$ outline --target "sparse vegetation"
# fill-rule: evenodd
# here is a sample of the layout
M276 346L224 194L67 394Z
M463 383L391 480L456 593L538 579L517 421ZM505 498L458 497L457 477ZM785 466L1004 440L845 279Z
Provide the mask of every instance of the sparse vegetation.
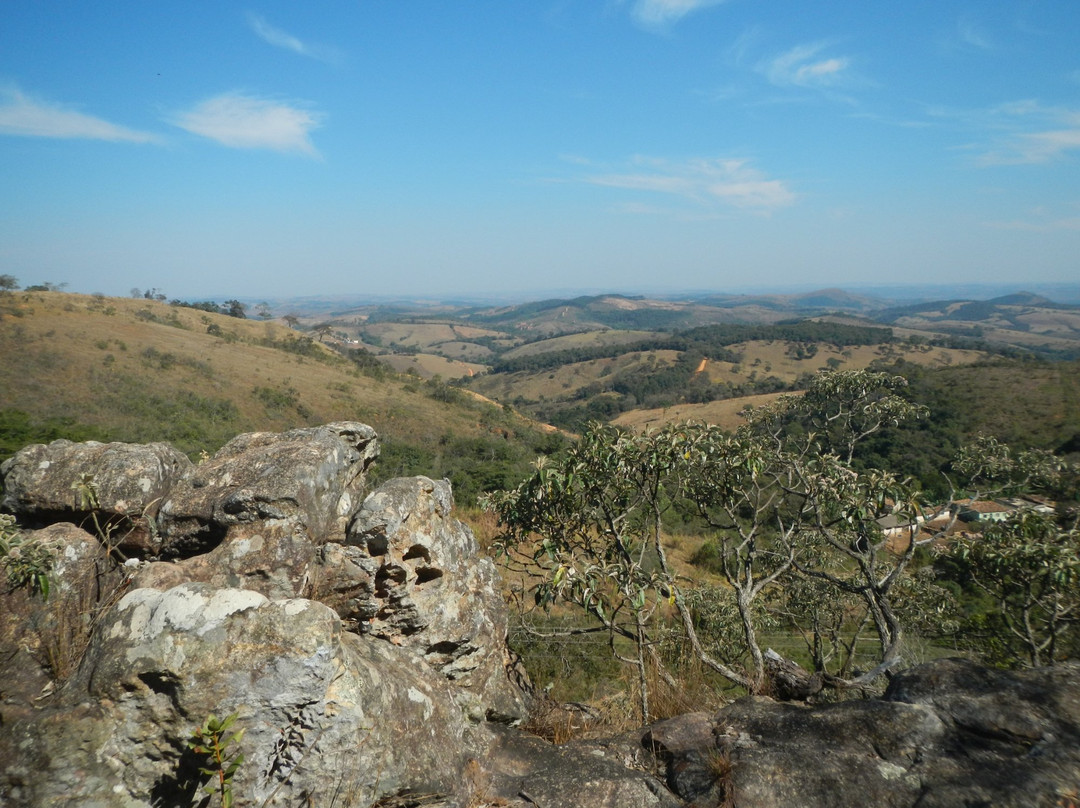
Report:
M41 540L28 537L19 530L13 517L6 514L0 514L0 566L4 570L7 585L11 588L16 589L24 586L37 593L44 599L48 599L50 588L49 576L55 560L55 552Z

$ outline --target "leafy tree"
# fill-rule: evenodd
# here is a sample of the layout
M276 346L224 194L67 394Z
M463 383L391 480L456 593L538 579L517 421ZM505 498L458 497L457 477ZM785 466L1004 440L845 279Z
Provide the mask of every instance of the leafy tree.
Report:
M1080 512L1065 505L1056 515L1024 507L1001 522L990 523L979 533L967 536L952 550L951 559L966 573L967 581L990 598L994 608L987 614L978 615L964 628L968 636L977 636L995 661L1010 663L1022 661L1035 666L1058 662L1075 654L1080 640L1077 630L1080 620ZM992 437L982 436L959 454L953 469L967 480L973 498L1041 489L1055 491L1063 500L1076 499L1077 468L1042 450L1015 451Z
M4 292L17 290L19 288L19 284L17 278L9 274L0 274L0 292Z
M632 435L598 424L591 425L578 444L554 462L542 463L518 488L489 496L483 501L505 528L498 546L508 564L541 579L534 589L536 603L544 607L562 599L580 606L610 635L613 653L638 670L642 715L648 718L647 665L662 666L655 652L664 613L670 611L693 655L711 670L754 692L766 686L767 663L758 638L766 599L796 582L858 606L826 619L788 599L787 616L811 636L810 646L823 649L828 636L836 646L837 625L857 613L855 634L870 626L878 636L877 664L865 674L848 678L855 641L830 671L833 654L817 653L818 683L841 687L867 684L899 663L904 629L895 602L918 543L912 540L901 554L889 553L878 519L893 513L913 519L917 506L908 482L876 469L859 473L851 464L852 447L865 436L922 411L893 393L903 380L858 370L816 376L805 396L787 396L753 415L733 436L709 425L674 425L646 435ZM706 594L678 579L667 559L665 522L689 511L711 532L725 586ZM740 637L738 653L702 638L700 629L711 623L720 635Z
M970 536L955 551L966 564L974 583L992 598L996 609L983 627L993 640L1003 661L1022 660L1033 666L1053 664L1077 652L1077 628L1080 624L1080 535L1075 526L1063 527L1050 515L1024 509L1003 522L991 524L980 535Z
M226 300L223 305L223 312L229 316L240 319L246 319L246 306L237 300L233 299L231 300Z

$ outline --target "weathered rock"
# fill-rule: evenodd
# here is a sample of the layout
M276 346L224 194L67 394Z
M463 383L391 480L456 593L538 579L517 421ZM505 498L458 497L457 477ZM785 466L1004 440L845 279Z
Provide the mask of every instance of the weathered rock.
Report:
M454 793L467 758L485 738L455 705L449 681L434 674L411 650L341 632L339 618L322 604L302 599L270 601L256 592L189 583L167 591L140 589L129 592L103 620L77 676L66 686L50 710L6 728L8 762L0 788L12 805L78 805L187 806L199 803L197 760L185 741L208 714L239 714L235 728L247 730L242 741L245 761L235 776L234 791L255 805L331 804L352 794L353 804L369 804L379 797L407 790L425 793Z
M556 746L535 737L504 729L482 765L487 776L484 782L487 797L502 800L488 804L553 808L622 808L626 806L653 808L677 808L683 803L665 787L663 779L653 772L656 762L642 745L642 732L638 731L606 741L574 742Z
M134 576L133 587L167 589L185 582L204 582L218 587L250 589L272 599L298 597L308 593L311 564L315 556L314 541L298 518L257 521L230 526L223 541L206 553L169 562L155 562L142 565Z
M48 576L50 583L48 597L25 586L7 591L0 602L4 616L0 623L0 726L50 691L57 677L63 678L73 671L89 638L99 610L109 605L125 582L124 572L112 561L96 538L71 523L59 523L43 529L24 533L25 540L40 542L51 551L54 561Z
M667 760L668 786L689 804L702 807L729 803L748 808L771 808L778 805L835 806L866 805L908 807L971 805L1017 806L1056 805L1080 784L1080 669L1073 667L1020 672L992 671L961 660L941 660L906 671L894 679L884 699L850 701L816 707L777 702L761 697L744 698L712 716L713 742L702 744L701 716L680 716L652 736L659 754Z
M183 558L204 553L218 546L233 526L262 522L294 522L304 528L313 544L344 540L344 529L363 491L365 470L379 452L374 431L366 424L340 422L318 427L294 430L284 433L249 433L234 438L171 490L161 507L159 518L163 558Z
M0 504L0 510L14 514L24 526L31 527L67 521L101 532L102 538L126 553L143 555L156 553L161 545L152 524L162 500L177 480L192 468L188 458L167 444L155 443L143 445L57 440L47 445L37 444L22 449L0 467L5 489Z
M521 720L526 712L521 690L507 678L511 663L506 645L506 612L498 586L498 575L491 561L481 556L472 531L451 516L452 498L449 483L419 477L393 479L369 494L350 523L345 547L323 547L315 596L337 610L341 617L362 632L420 652L428 663L462 689L462 699L477 719Z

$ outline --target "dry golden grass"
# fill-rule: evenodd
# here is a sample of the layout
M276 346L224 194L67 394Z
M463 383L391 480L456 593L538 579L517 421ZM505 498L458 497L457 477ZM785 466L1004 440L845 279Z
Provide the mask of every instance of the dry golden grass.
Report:
M433 400L407 378L371 379L321 344L310 346L311 357L257 344L267 340L280 343L305 336L278 323L238 319L141 299L109 298L53 292L17 293L6 298L0 311L0 408L20 409L38 418L67 417L134 440L154 439L155 421L205 405L209 409L202 421L208 450L238 432L258 429L279 430L345 419L367 422L381 434L416 443L434 441L447 432L471 437L486 432L476 406L455 406Z
M485 372L487 368L483 365L451 359L441 356L420 353L408 355L383 355L378 358L398 373L413 373L424 379L430 379L437 375L445 379L454 379L476 375Z

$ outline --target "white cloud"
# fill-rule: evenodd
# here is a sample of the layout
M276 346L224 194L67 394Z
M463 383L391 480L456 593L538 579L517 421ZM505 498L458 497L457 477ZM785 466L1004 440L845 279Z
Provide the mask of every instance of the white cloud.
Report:
M333 64L339 64L342 60L342 54L337 50L328 46L305 42L298 38L272 25L260 14L248 13L248 22L255 34L270 45L301 55Z
M71 139L89 139L122 142L148 143L160 140L155 135L126 128L96 117L57 105L29 98L16 88L0 89L0 134Z
M175 115L170 121L184 130L216 141L228 147L251 149L268 149L283 152L297 152L311 156L318 154L309 137L311 131L320 125L319 115L298 107L237 93L227 93L206 100L189 110Z
M982 165L1043 164L1063 159L1069 152L1080 150L1080 111L1058 107L1046 107L1031 99L1002 105L981 116L983 126L998 133L990 146L984 148L978 160Z
M830 44L823 42L817 42L794 47L788 51L762 63L759 68L769 81L778 86L795 86L807 88L828 88L836 86L847 80L849 75L850 59L843 57L825 57L820 55Z
M635 0L631 12L633 20L644 27L654 29L663 29L677 22L687 15L698 10L725 2L725 0Z
M583 181L596 185L627 190L673 195L706 207L719 206L769 212L792 204L797 197L782 180L768 179L741 159L697 159L679 163L659 159L639 158L634 162L636 170L587 176Z

